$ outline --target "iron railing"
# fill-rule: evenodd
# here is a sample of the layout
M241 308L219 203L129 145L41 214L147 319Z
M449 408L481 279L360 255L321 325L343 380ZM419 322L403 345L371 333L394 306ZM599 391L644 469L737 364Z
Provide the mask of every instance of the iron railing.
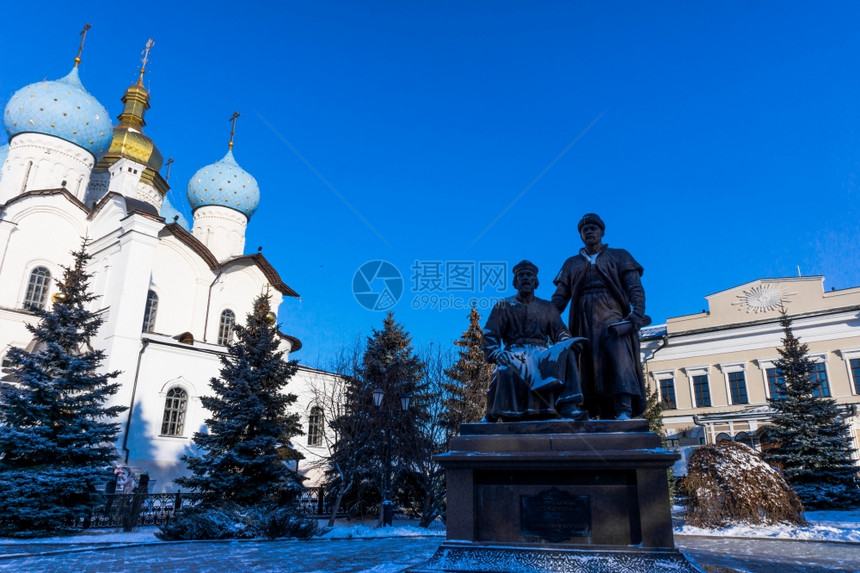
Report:
M202 494L192 493L151 493L147 494L103 494L104 502L95 508L90 516L78 520L76 526L84 529L89 528L113 528L122 527L129 529L137 526L156 525L164 525L173 520L177 511L182 507L199 503L202 498Z
M197 504L204 498L202 493L149 493L147 494L103 494L103 503L99 504L88 517L78 519L74 527L85 529L90 528L124 528L128 530L133 527L154 525L160 526L171 522L180 508ZM322 516L331 514L331 505L325 495L325 487L310 487L303 489L298 501L299 511L305 516ZM340 517L346 516L345 512L339 512Z

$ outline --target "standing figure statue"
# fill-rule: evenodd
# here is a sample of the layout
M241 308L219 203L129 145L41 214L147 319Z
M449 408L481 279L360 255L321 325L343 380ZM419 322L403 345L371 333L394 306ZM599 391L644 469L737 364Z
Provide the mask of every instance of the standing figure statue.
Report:
M588 415L579 409L583 399L575 355L586 341L581 338L573 338L564 325L559 313L551 302L534 296L534 292L538 285L536 265L528 261L522 261L513 268L514 278L513 285L519 293L497 303L491 312L483 332L484 353L488 361L496 365L487 394L487 412L484 422L558 418L585 419Z
M591 415L607 419L623 420L641 416L646 405L644 378L641 370L638 331L651 321L645 314L645 295L640 279L644 270L626 250L610 248L602 242L606 225L597 214L590 213L583 216L577 227L584 245L578 254L566 260L554 281L557 289L551 301L561 313L570 301L568 328L573 335L587 338L590 344L580 355L579 368L582 377L586 408Z

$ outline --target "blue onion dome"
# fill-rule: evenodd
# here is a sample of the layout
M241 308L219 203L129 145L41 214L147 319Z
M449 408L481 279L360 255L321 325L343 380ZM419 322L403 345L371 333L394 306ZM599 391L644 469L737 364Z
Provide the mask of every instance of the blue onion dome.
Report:
M4 116L5 127L10 140L19 133L38 133L55 136L86 149L98 160L108 149L112 136L112 125L107 110L90 94L84 88L80 81L77 66L69 74L58 80L37 82L18 90L12 97L6 106Z
M202 206L221 206L230 208L243 213L249 220L258 206L260 194L256 179L237 164L231 148L222 159L197 171L191 179L187 188L187 197L193 211Z
M165 196L160 211L160 216L164 218L167 223L173 223L174 221L187 231L190 229L186 219L172 204Z

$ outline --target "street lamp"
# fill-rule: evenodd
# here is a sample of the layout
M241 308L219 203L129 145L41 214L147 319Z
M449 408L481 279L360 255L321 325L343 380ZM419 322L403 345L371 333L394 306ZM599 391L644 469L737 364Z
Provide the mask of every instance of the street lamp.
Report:
M391 499L391 425L392 412L390 406L386 412L386 441L385 464L384 487L382 509L382 522L383 526L392 526L393 520L393 502ZM385 392L382 388L377 388L372 391L374 405L381 409ZM410 393L405 393L400 396L401 407L403 411L407 411L409 408L411 397Z

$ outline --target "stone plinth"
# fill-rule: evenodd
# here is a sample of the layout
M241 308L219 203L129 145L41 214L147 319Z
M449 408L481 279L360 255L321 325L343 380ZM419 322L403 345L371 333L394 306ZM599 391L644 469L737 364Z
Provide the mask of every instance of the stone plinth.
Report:
M660 438L648 430L647 420L581 422L554 420L550 421L462 425L460 436L451 439L448 453L436 457L447 471L447 539L430 561L410 571L698 571L674 547L666 471L680 456L660 448Z

